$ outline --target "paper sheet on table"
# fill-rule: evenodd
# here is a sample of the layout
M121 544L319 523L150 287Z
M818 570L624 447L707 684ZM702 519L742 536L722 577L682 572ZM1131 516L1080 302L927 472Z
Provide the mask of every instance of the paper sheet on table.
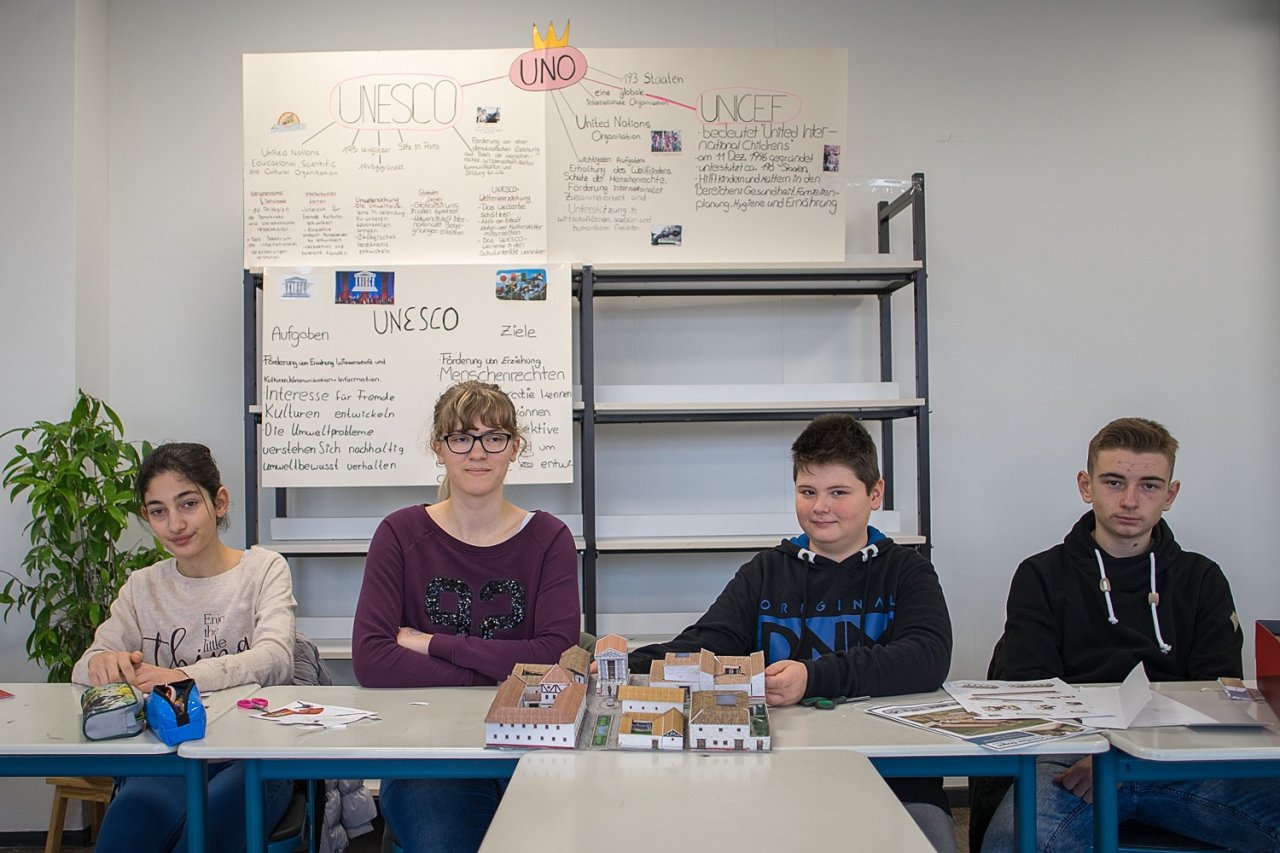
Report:
M1133 727L1186 726L1266 726L1270 722L1251 712L1257 703L1233 702L1224 698L1219 690L1201 694L1197 691L1180 691L1177 698L1151 690L1142 665L1138 664L1121 685L1113 687L1081 687L1081 693L1104 714L1080 718L1083 723L1092 727L1121 729Z
M1099 728L1111 728L1122 729L1130 727L1151 698L1152 694L1143 666L1139 662L1120 685L1103 687L1083 687L1079 690L1088 703L1100 713L1080 718L1087 725Z
M326 728L340 727L364 719L377 719L376 713L364 710L330 705L319 705L297 700L277 708L253 716L258 719L262 719L285 725L322 726Z
M1229 700L1219 688L1208 691L1182 690L1167 694L1152 690L1152 699L1134 721L1132 726L1164 726L1177 725L1200 726L1232 726L1265 727L1276 722L1264 703Z
M980 680L945 681L943 688L968 711L982 718L998 719L1021 718L1048 719L1077 719L1098 711L1086 703L1079 689L1057 678L1026 681Z

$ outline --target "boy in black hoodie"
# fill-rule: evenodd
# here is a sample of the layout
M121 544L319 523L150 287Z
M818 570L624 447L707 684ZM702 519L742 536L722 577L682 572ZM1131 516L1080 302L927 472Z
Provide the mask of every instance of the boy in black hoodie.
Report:
M1062 544L1025 560L1016 571L1009 593L1005 631L995 649L987 677L1016 680L1059 677L1070 683L1120 682L1139 661L1152 681L1212 680L1222 676L1240 677L1242 638L1228 582L1217 564L1202 555L1181 550L1162 515L1174 504L1181 483L1172 479L1177 443L1162 425L1142 418L1124 418L1109 423L1090 442L1086 469L1076 475L1080 496L1093 507L1075 525ZM1276 851L1280 843L1280 780L1212 780L1195 782L1124 784L1118 791L1120 821L1130 818L1233 849ZM1037 801L1037 849L1043 851L1090 850L1092 843L1092 770L1089 756L1049 756L1038 760ZM971 841L979 838L994 801L999 803L981 846L984 853L1013 850L1012 792L999 797L1001 786L991 779L975 783Z
M706 650L725 655L746 655L761 649L766 654L765 686L767 702L774 707L794 704L807 697L878 696L937 690L948 674L952 642L949 614L935 571L929 561L914 550L899 546L868 523L871 511L880 507L884 489L874 443L862 424L849 415L831 414L815 418L792 444L796 515L804 534L760 553L740 568L705 615L670 642L642 647L628 656L631 672L648 672L651 662L669 652ZM938 851L954 851L952 822L940 779L891 779L887 781Z

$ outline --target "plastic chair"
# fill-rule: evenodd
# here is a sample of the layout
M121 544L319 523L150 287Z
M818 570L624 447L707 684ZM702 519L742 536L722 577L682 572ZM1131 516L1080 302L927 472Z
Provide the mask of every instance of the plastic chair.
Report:
M305 781L295 782L293 795L287 808L268 838L266 847L267 853L289 853L301 849L305 850L310 849L309 839L315 837L313 783Z

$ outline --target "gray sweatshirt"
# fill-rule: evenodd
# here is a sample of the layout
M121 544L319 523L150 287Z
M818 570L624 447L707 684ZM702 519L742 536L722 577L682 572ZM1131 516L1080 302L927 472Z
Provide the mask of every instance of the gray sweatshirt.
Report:
M111 606L109 618L98 627L93 643L73 668L72 681L89 684L88 660L101 651L142 651L144 661L161 667L181 669L194 679L203 693L251 682L266 686L290 683L293 669L294 611L296 607L288 564L281 555L255 546L245 551L238 565L211 578L190 578L179 574L174 558L167 559L132 573Z

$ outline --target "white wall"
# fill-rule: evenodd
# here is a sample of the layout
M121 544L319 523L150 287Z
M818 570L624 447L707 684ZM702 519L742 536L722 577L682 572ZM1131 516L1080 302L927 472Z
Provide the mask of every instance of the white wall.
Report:
M74 3L16 0L0 4L0 103L4 103L10 131L0 137L0 244L8 273L0 284L0 348L7 369L0 371L0 430L68 412L76 391L77 234L80 230L75 190L78 147L76 97L80 81L76 66L77 17ZM46 828L51 789L40 780L0 779L0 831ZM27 661L24 646L31 620L15 612L0 628L0 681L40 681L44 672ZM26 508L0 499L0 572L21 573L21 560L26 551ZM7 461L15 438L0 439L1 456Z
M531 22L570 19L579 46L847 47L850 52L850 137L843 159L850 181L924 171L928 181L935 556L956 624L955 676L980 674L999 631L1007 582L1018 560L1059 540L1082 509L1072 482L1090 435L1112 416L1140 414L1164 421L1184 445L1177 472L1185 487L1169 519L1185 545L1217 557L1231 578L1243 621L1280 615L1280 586L1272 577L1269 537L1280 465L1270 427L1280 419L1274 374L1280 351L1273 331L1280 316L1280 163L1280 13L1272 0L864 2L491 2L484 5L403 2L124 0L8 0L0 6L0 92L11 120L0 144L0 242L8 270L0 342L9 369L0 379L0 427L62 415L79 381L108 396L136 437L198 439L214 447L235 496L241 494L240 57L243 52L520 46ZM359 562L338 569L311 561L298 585L316 614L350 610ZM0 628L0 678L39 677L24 662L21 620ZM23 554L20 511L0 504L0 565L12 569ZM757 473L740 476L770 500L786 491L765 481L785 470L783 445ZM699 558L693 595L709 601L729 569ZM612 596L645 596L644 566L621 568ZM674 447L666 457L675 489L696 451ZM713 353L725 342L685 332L678 345ZM864 219L853 216L853 248L871 249ZM829 334L813 352L839 354ZM798 351L797 369L823 363Z

